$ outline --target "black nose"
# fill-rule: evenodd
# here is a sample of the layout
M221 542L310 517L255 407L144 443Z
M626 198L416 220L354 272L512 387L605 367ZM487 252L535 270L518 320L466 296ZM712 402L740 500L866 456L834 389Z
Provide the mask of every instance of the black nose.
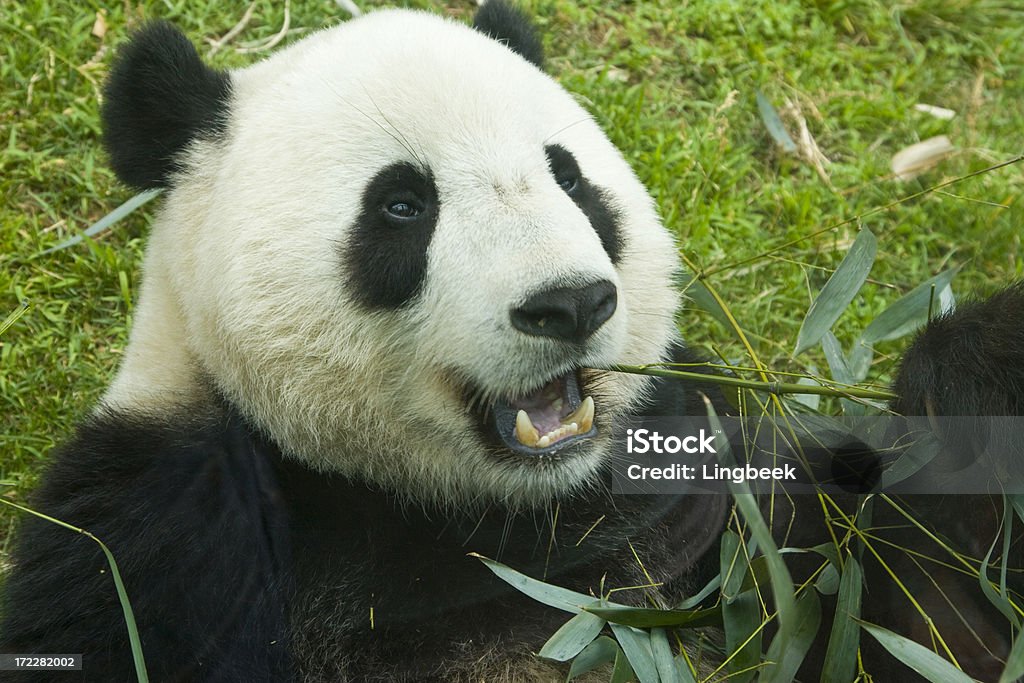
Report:
M548 337L581 344L614 314L617 304L617 292L615 286L606 279L578 288L565 287L549 289L534 295L517 308L512 309L510 314L512 325L520 331L533 336Z

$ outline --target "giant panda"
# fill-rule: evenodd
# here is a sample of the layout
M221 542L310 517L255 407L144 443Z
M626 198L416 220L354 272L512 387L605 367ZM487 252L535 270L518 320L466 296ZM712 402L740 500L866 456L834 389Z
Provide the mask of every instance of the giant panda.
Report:
M207 67L180 31L159 21L143 27L122 51L111 72L102 112L110 163L126 185L166 190L146 251L141 292L124 360L100 404L56 454L33 501L36 509L90 531L114 552L135 614L151 679L163 681L563 681L566 672L532 655L566 616L530 600L493 577L469 552L497 557L527 574L588 593L607 586L662 585L635 598L669 603L702 582L731 504L726 496L611 496L607 483L615 426L626 415L703 413L706 395L722 413L731 409L711 385L681 384L600 370L613 365L694 358L677 334L676 249L645 188L587 111L544 72L541 45L526 17L501 0L489 0L469 26L417 11L381 10L312 35L250 67L224 73ZM124 619L102 553L93 541L31 517L20 528L5 589L0 652L83 652L85 680L132 680L133 667ZM943 360L960 351L929 330L915 348L912 394L930 401L964 379ZM975 307L943 322L956 340L965 325L1018 359L1022 292L1009 290L1010 324L990 331ZM1024 384L1017 369L1003 393L1017 397ZM975 395L986 397L983 360Z

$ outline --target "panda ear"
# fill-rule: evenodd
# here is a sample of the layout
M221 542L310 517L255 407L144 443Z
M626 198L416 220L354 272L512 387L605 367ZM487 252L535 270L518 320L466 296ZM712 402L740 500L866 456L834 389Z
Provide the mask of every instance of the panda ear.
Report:
M522 11L503 0L487 0L479 9L474 17L473 28L502 43L538 67L543 69L543 48L534 25Z
M216 136L224 132L231 93L231 81L227 73L212 69L203 63L191 42L177 28L166 22L154 22L145 26L135 34L116 60L105 88L101 115L104 129L104 142L116 174L126 184L143 189L168 186L174 172L180 169L181 153L196 138Z

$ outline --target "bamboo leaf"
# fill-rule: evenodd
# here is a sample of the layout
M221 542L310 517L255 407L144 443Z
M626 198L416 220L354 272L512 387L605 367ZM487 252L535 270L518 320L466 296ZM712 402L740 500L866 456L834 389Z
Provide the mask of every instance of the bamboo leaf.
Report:
M793 398L795 401L815 411L819 410L821 397L817 394L795 394ZM808 377L802 377L797 380L796 384L809 387L820 386L820 383Z
M724 600L730 601L740 593L747 569L746 559L740 552L741 540L738 534L730 529L726 529L722 534L720 540L720 576L724 577L721 593Z
M87 237L91 238L104 231L156 197L162 192L162 188L154 188L135 195L104 216L81 233L71 237L55 246L44 250L41 254L45 254L65 249L81 242Z
M847 558L840 581L835 613L824 661L822 676L822 681L850 681L854 679L857 652L859 648L860 638L860 630L855 620L860 617L863 580L863 575L859 562L852 556Z
M1006 499L1009 501L1019 519L1024 523L1024 494L1005 494Z
M618 646L611 677L609 683L633 683L637 677L632 668L627 657L624 653Z
M766 557L762 555L757 557L750 561L747 567L747 573L743 580L740 592L755 588L756 587L765 588L769 587L771 578Z
M732 657L728 664L729 680L738 683L752 680L761 659L762 635L761 629L762 619L760 604L757 595L754 591L747 591L737 596L729 603L723 602L722 610L726 644L726 653Z
M956 149L946 135L939 135L916 143L902 149L894 155L891 164L894 175L900 180L908 181L929 170L951 155Z
M924 433L919 436L916 441L912 444L882 473L881 486L884 490L915 474L935 458L941 449L941 445L932 433Z
M648 633L628 626L612 623L611 627L632 669L640 683L659 683L660 678L654 660Z
M557 661L567 661L577 655L599 635L605 624L605 620L591 613L585 611L577 614L570 619L550 637L539 652L539 656Z
M761 118L773 140L788 154L794 154L797 150L797 146L786 130L780 118L776 109L763 93L759 89L756 93L756 101Z
M662 683L683 683L683 679L674 657L665 629L661 628L656 628L651 631L650 640L654 661Z
M721 574L718 574L709 581L698 593L683 600L679 605L679 609L689 609L701 603L721 586Z
M1006 665L999 679L999 683L1014 683L1024 676L1024 638L1018 633L1006 662Z
M1009 596L1009 590L1007 582L1007 575L1010 564L1010 552L1014 542L1013 525L1014 515L1011 506L1011 502L1003 495L1003 539L999 586L1001 595L1005 596ZM1014 611L1014 616L1010 621L1019 628L1021 625Z
M835 545L829 542L827 542L805 549L818 554L825 558L834 566L838 568L840 566L838 550Z
M853 371L849 367L838 340L831 331L827 331L821 339L821 345L834 380L842 384L852 384L856 382ZM844 415L858 416L866 413L863 405L845 398L840 398Z
M726 642L726 652L731 658L727 665L731 680L741 683L752 680L761 657L761 609L752 587L746 587L749 567L746 554L742 551L742 538L731 529L724 532L720 541L720 575L724 577L722 592L721 610Z
M997 591L992 586L987 575L991 556L999 539L997 536L992 542L980 565L978 576L982 592L992 605L996 607L1010 623L1014 625L1015 629L1019 630L1021 625L1019 619L1010 602L1006 593ZM1004 515L1003 519L1004 527L1004 547L1009 545L1010 541L1009 533L1012 522L1012 516L1009 503L1004 500ZM1006 570L1005 558L1002 567ZM1005 591L1005 583L1001 584Z
M595 615L608 622L640 628L667 627L680 627L691 628L722 625L722 616L719 608L700 609L696 610L639 608L624 606L616 606L612 607L596 604L583 607L589 613Z
M577 613L581 612L583 606L600 604L596 598L542 582L520 573L503 564L475 553L469 555L475 557L485 564L493 573L504 581L529 597L543 604L570 612Z
M858 234L851 248L811 305L799 331L794 355L798 355L818 343L852 301L868 276L875 258L877 247L877 240L868 228L862 228Z
M773 640L766 654L766 659L773 663L764 668L758 679L758 683L792 683L816 636L821 620L821 608L819 596L814 590L806 590L796 601L794 620L795 627L787 642L783 643L777 635Z
M727 483L742 517L750 530L751 536L766 557L779 624L778 638L783 638L779 645L784 649L787 639L795 627L793 622L795 606L795 600L792 579L763 517L757 501L746 482L736 483L730 480ZM723 464L730 466L734 465L729 442L724 436L724 431L711 403L705 399L710 425L716 436L715 443Z
M825 356L829 366L832 378L837 382L844 384L852 384L852 373L848 365L840 344L838 340L831 331L826 331L821 340L821 345Z
M697 683L696 673L687 658L681 653L674 658L677 670L683 683Z
M918 643L879 626L858 620L861 627L880 643L889 653L932 683L974 683L973 679L938 654Z
M678 280L683 296L693 301L699 308L712 315L718 322L727 327L731 326L729 319L719 303L711 294L701 280L684 269L680 274Z
M860 383L866 378L870 371L871 365L874 355L874 348L860 340L854 344L846 360L846 363L851 376L852 383Z
M571 680L591 671L603 665L614 661L620 652L620 648L613 639L607 636L600 636L590 643L575 657L569 670L568 679Z
M878 315L865 329L861 336L861 341L869 345L882 341L896 339L912 332L928 322L929 304L939 310L933 310L931 314L936 315L944 310L935 303L941 304L943 300L952 301L952 294L944 295L944 290L948 287L959 268L954 268L936 275L915 288L896 301ZM932 286L937 296L933 296Z
M834 564L828 564L824 568L814 584L816 590L823 595L832 595L838 592L841 581L839 573Z

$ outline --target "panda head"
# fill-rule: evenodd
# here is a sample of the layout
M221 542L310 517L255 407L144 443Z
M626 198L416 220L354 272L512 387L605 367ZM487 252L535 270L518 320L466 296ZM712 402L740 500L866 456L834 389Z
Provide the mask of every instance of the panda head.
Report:
M164 415L179 407L194 411L215 392L225 397L291 457L373 483L424 502L538 504L587 485L609 455L612 422L643 400L647 379L601 371L613 364L657 361L674 340L674 247L643 187L617 150L576 100L541 70L539 44L522 16L498 0L490 0L472 28L418 11L380 11L318 33L250 67L222 74L202 64L188 40L166 24L152 24L136 35L113 68L103 112L111 161L122 180L137 187L168 188L146 252L141 295L125 360L105 400L106 407Z

